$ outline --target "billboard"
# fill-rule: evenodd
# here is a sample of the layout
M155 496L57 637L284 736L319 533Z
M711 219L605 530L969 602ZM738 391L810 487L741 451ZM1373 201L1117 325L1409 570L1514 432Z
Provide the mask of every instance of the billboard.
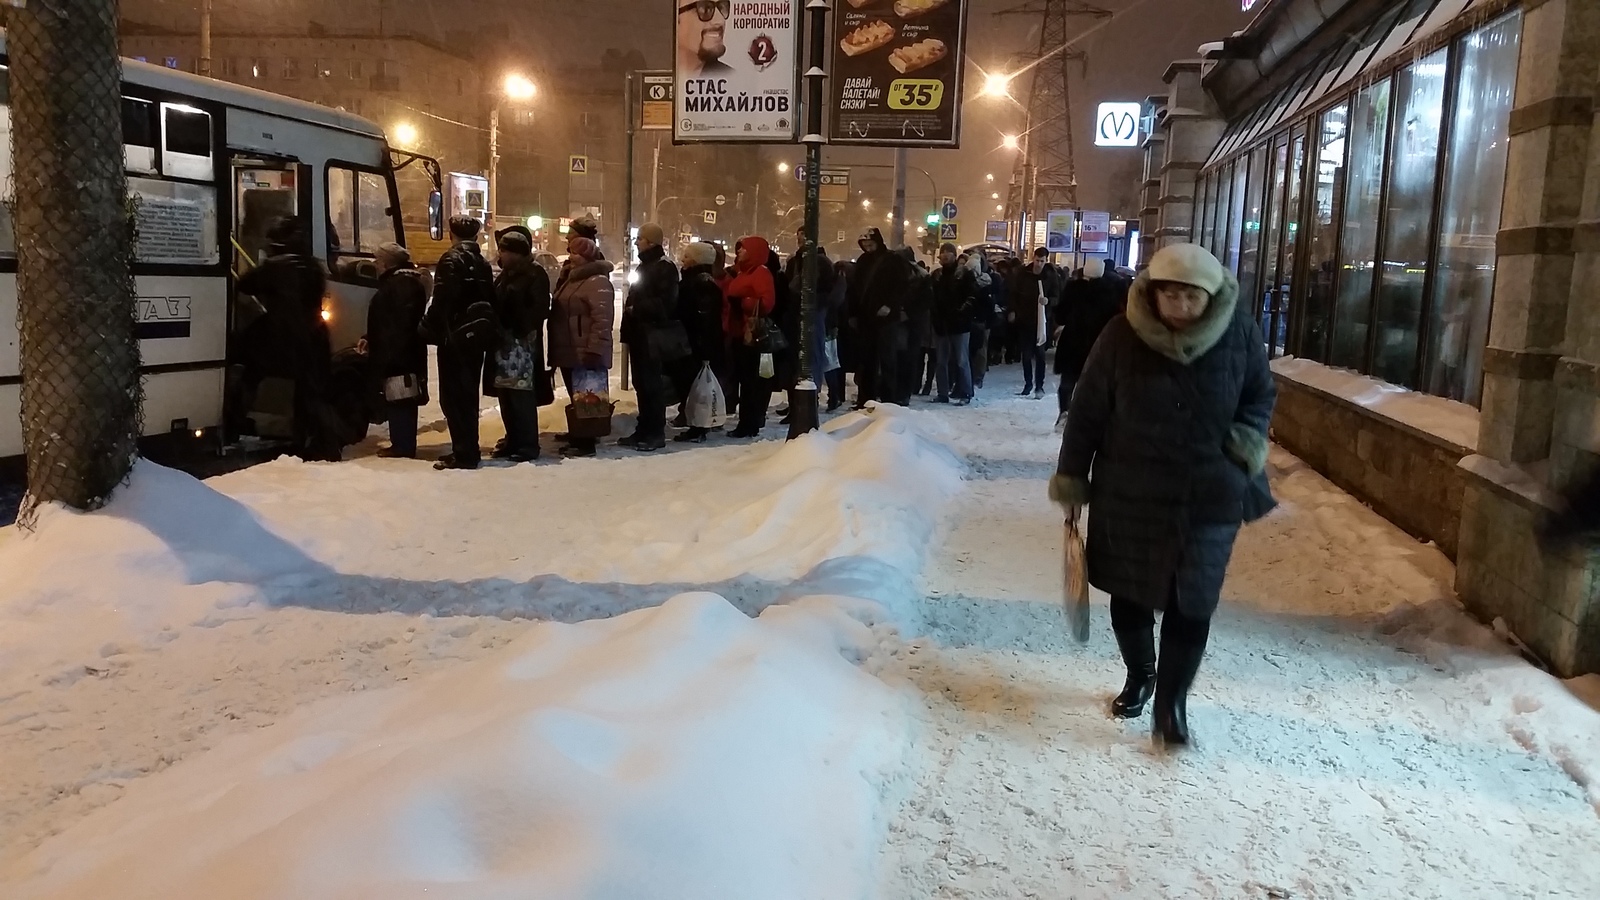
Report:
M675 7L674 143L793 142L798 138L799 48L803 8L802 0L677 0Z
M986 241L990 243L1007 243L1010 235L1010 222L1001 220L988 220L986 224L985 235Z
M1140 142L1140 119L1143 113L1142 103L1134 102L1103 102L1098 105L1095 132L1095 145L1105 147L1138 147Z
M674 117L673 103L674 73L670 71L646 71L640 73L641 81L638 100L639 108L637 118L639 130L671 130Z
M1111 217L1109 213L1097 211L1085 211L1082 215L1082 227L1080 235L1080 248L1084 254L1104 254L1109 252L1110 246Z
M1049 212L1047 219L1048 224L1045 245L1048 253L1074 253L1075 241L1076 211L1072 210L1054 210Z
M959 146L967 10L968 0L849 0L835 5L833 61L830 72L831 144L954 148Z

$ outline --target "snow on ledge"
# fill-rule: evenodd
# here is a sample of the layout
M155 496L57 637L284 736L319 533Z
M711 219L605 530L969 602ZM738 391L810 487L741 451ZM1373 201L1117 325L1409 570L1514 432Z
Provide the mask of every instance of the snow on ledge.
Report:
M1476 451L1479 428L1479 410L1469 405L1400 387L1369 376L1286 355L1271 362L1271 369L1276 375L1342 399L1405 426L1457 446L1470 453Z

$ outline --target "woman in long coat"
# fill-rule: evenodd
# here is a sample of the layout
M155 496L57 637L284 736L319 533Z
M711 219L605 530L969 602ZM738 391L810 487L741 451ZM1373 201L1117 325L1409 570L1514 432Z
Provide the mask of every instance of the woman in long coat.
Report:
M1186 697L1204 653L1225 573L1241 524L1263 517L1274 504L1264 472L1268 449L1267 432L1276 396L1261 333L1249 310L1238 308L1238 283L1211 254L1195 244L1181 244L1162 249L1131 288L1127 312L1109 323L1093 349L1072 398L1059 464L1049 492L1073 520L1089 506L1087 561L1089 582L1111 595L1111 622L1129 674L1123 692L1112 702L1114 716L1137 718L1154 693L1154 735L1168 747L1187 745ZM1154 630L1156 612L1164 613L1158 669Z
M576 371L607 373L613 364L614 289L609 278L615 266L604 259L594 241L588 237L574 236L568 242L569 255L554 292L548 337L550 365L561 371L570 394L575 393L574 380ZM568 448L562 453L569 456L594 456L597 440L567 435Z

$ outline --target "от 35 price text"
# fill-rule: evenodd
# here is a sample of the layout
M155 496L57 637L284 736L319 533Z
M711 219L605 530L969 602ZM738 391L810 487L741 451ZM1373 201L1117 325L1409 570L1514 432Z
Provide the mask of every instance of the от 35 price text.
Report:
M891 83L889 93L889 108L899 110L936 110L942 105L944 90L944 82L936 79L899 79Z

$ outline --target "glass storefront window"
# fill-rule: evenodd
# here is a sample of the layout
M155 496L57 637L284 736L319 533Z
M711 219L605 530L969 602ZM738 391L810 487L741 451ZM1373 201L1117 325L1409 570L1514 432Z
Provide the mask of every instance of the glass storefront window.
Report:
M1415 388L1424 290L1431 245L1434 189L1437 175L1449 49L1441 49L1395 75L1396 111L1390 181L1385 217L1383 261L1380 290L1375 315L1375 334L1371 374L1394 384Z
M1336 278L1335 251L1344 179L1347 124L1349 113L1349 104L1341 104L1326 111L1321 117L1314 135L1316 163L1311 174L1310 196L1311 204L1306 222L1310 232L1307 242L1307 265L1304 279L1299 282L1297 298L1304 298L1297 345L1298 355L1319 362L1327 361Z
M1250 155L1248 188L1245 196L1241 246L1238 255L1238 275L1240 286L1241 301L1248 302L1257 296L1257 276L1260 270L1260 254L1262 231L1264 185L1269 176L1265 170L1268 151L1264 145L1256 148Z
M1203 246L1209 247L1214 229L1217 179L1215 175L1207 176L1204 192L1204 202L1200 212L1201 218L1198 242Z
M1299 130L1293 135L1286 191L1286 204L1278 289L1275 300L1277 305L1269 333L1272 337L1272 357L1285 355L1289 328L1293 283L1302 240L1301 219L1307 139L1304 130Z
M1214 180L1216 184L1216 200L1213 208L1214 216L1210 241L1206 248L1215 256L1221 259L1224 254L1229 218L1233 165L1229 164L1215 173Z
M1476 405L1481 402L1482 361L1487 339L1496 261L1495 246L1506 174L1509 117L1515 88L1521 15L1513 12L1461 40L1450 144L1446 150L1439 238L1428 322L1427 374L1422 386L1427 392Z
M1273 300L1284 279L1279 277L1279 249L1283 232L1286 170L1288 159L1288 141L1280 135L1272 148L1270 180L1267 186L1266 210L1264 230L1261 289L1255 298L1257 315L1264 335L1268 336L1271 345Z
M1338 293L1334 311L1332 348L1328 361L1333 366L1365 371L1365 366L1377 245L1377 234L1390 112L1390 82L1385 80L1364 88L1355 98L1344 197L1338 272Z
M1225 255L1221 258L1225 266L1237 276L1240 271L1241 240L1245 229L1246 205L1246 187L1250 172L1249 157L1240 157L1234 165L1231 181L1231 188L1228 224L1225 241L1218 242L1225 245Z

